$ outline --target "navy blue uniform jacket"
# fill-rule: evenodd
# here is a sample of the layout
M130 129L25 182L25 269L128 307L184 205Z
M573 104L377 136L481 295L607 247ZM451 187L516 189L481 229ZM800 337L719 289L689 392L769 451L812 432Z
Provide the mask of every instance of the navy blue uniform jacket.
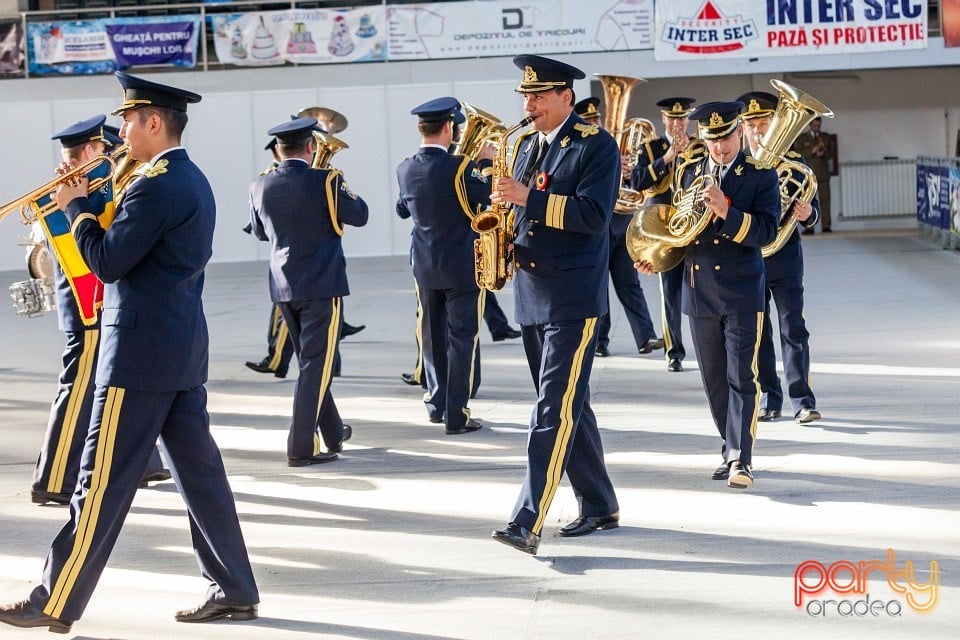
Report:
M341 237L344 224L363 227L368 219L368 208L365 202L347 188L339 171L311 168L306 162L296 159L286 159L275 170L255 179L250 186L251 220L256 238L271 241L270 278L270 293L273 302L333 298L349 294ZM335 213L331 212L331 203L335 203Z
M467 287L475 283L475 265L473 243L477 236L470 226L478 206L488 206L491 187L489 181L481 175L479 166L467 157L452 154L435 147L421 147L417 154L405 160L396 168L400 194L397 204L397 213L401 218L412 217L414 222L411 240L411 258L415 277L423 289L447 289Z
M89 267L105 284L100 347L96 383L143 391L166 392L190 389L206 382L208 361L208 334L201 299L204 281L204 268L211 256L216 210L214 195L206 178L181 147L167 152L130 185L120 203L114 222L106 232L95 218L88 198L76 198L66 206L80 252Z
M811 202L812 209L811 216L804 222L799 224L782 248L775 254L765 259L765 267L766 277L768 282L776 281L786 277L803 277L803 260L800 233L800 227L813 228L820 218L820 207L818 199L815 195ZM799 163L806 164L802 157L795 152L791 151L787 154L788 159ZM791 215L791 211L783 211L780 224ZM793 177L798 180L801 176L799 172L794 172Z
M610 219L621 182L621 162L618 146L609 133L571 113L550 145L540 167L544 185L531 188L526 207L514 207L516 320L523 325L532 325L602 316L607 310L607 293ZM513 176L519 180L536 148L536 136L531 131L519 139L513 167Z
M764 264L760 249L774 238L780 215L780 202L777 173L775 169L759 170L740 152L730 165L720 185L730 204L726 220L715 219L686 249L682 309L689 316L718 316L765 311ZM700 175L708 171L707 157L705 153L700 161L684 170L681 182L685 189Z

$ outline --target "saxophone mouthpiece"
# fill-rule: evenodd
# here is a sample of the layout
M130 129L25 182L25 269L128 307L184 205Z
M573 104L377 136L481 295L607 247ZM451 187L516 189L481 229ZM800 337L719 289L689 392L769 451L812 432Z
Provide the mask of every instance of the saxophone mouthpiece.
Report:
M536 119L532 116L528 115L522 119L518 125L519 126L521 127L526 126L533 122Z

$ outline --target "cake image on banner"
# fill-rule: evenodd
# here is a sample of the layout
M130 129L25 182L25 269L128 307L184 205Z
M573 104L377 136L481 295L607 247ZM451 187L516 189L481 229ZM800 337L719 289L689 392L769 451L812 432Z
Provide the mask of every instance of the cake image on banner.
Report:
M231 56L236 59L245 59L247 56L247 52L243 42L243 34L238 26L234 30L231 38L230 51Z
M354 46L346 20L342 15L338 15L334 19L329 43L327 48L331 55L339 57L346 56L353 52Z
M368 38L377 34L377 31L373 23L369 14L365 14L361 16L359 27L356 32L356 36L363 38Z
M255 30L254 41L250 53L251 58L255 60L271 60L279 56L273 35L266 27L262 15L258 18L260 23Z
M306 27L305 23L301 22L296 22L291 26L290 36L286 48L287 54L317 54L317 49L312 34Z

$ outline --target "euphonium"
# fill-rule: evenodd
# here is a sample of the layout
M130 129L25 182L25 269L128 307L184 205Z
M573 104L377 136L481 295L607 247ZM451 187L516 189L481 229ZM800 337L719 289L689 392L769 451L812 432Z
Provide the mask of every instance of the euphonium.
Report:
M595 74L602 84L604 95L604 121L603 126L615 139L621 154L635 158L640 148L640 137L634 133L634 127L627 127L626 115L631 92L637 84L646 82L646 79L624 76ZM620 214L629 215L634 213L642 203L645 197L643 193L629 188L621 183L614 211Z
M806 164L785 158L787 153L797 138L812 120L818 116L833 117L833 112L818 100L786 83L773 79L770 84L780 93L778 104L768 129L759 143L759 150L754 154L759 168L777 168L781 199L781 211L784 216L773 241L762 248L762 254L765 258L775 254L784 246L796 229L798 222L794 215L786 215L797 201L810 202L816 194L817 182L812 170Z
M110 180L118 158L125 154L128 149L127 145L122 145L109 154L103 154L91 159L20 197L5 204L0 207L0 220L15 211L19 211L23 224L30 224L52 213L58 209L58 205L51 195L61 183L71 183L97 168L105 162L111 165L111 175L90 180L87 189L88 194L93 193L99 189ZM46 196L46 202L42 203Z
M635 213L626 234L626 246L632 260L648 262L657 273L670 270L683 260L686 246L705 230L707 225L714 218L703 200L703 190L718 181L713 175L700 175L685 189L680 188L682 177L686 167L700 162L703 158L702 153L685 152L673 178L676 189L673 196L673 205L657 204L645 206Z
M512 253L513 231L509 217L510 205L496 202L487 210L476 214L470 226L481 236L474 240L475 278L479 288L493 291L500 290L512 277ZM496 184L497 179L508 176L510 172L507 160L507 147L510 136L533 121L531 117L525 117L516 125L502 132L497 143L497 151L492 168L492 183Z
M313 135L317 148L311 167L315 169L330 168L330 162L333 156L342 149L350 148L348 144L333 135L347 129L348 121L344 115L332 109L323 107L311 107L302 109L297 112L297 117L313 117L324 131L314 131Z
M454 154L466 156L476 161L486 143L498 141L506 129L505 125L494 116L468 103L462 103L462 109L466 119L460 137L456 142L453 150Z

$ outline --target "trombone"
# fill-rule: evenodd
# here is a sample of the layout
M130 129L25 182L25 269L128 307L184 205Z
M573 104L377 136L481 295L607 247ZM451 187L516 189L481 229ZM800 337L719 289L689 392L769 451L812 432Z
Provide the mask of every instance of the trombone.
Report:
M14 212L19 212L23 224L29 225L56 211L59 207L52 194L61 183L76 183L80 177L92 172L105 162L109 163L111 171L105 176L96 178L89 181L87 193L91 194L100 189L103 185L112 180L118 159L128 151L128 145L122 145L109 154L104 154L91 159L20 197L0 206L0 220Z

